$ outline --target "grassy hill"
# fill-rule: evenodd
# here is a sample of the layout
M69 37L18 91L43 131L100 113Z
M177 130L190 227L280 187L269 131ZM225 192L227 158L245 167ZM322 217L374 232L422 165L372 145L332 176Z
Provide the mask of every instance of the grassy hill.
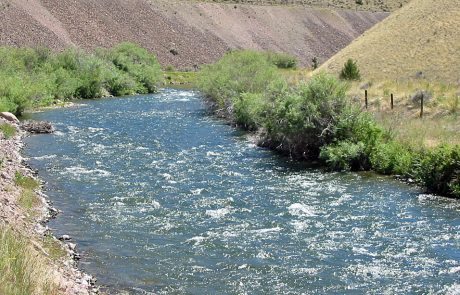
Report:
M322 65L319 70L324 70L329 72L338 73L348 58L356 60L360 68L363 79L376 81L389 80L404 81L423 78L425 81L460 84L460 2L456 0L414 0L401 9L397 11L365 33Z

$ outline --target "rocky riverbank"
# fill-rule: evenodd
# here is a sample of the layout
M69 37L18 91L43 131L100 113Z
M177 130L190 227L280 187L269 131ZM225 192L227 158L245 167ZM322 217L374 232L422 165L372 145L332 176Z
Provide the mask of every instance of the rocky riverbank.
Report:
M23 145L22 138L28 134L20 128L19 124L0 118L0 145L0 227L4 238L6 230L19 240L25 239L25 254L33 257L35 272L31 277L32 283L28 282L28 286L32 285L37 290L44 291L42 285L52 285L53 294L76 294L81 295L98 293L98 288L94 286L95 279L77 269L76 262L79 258L75 245L68 236L64 236L59 239L53 236L46 224L48 220L57 215L58 211L51 205L42 191L40 183L35 174L25 163L21 153ZM15 286L16 282L8 282L7 272L0 268L0 280ZM37 183L37 187L25 186L28 183ZM6 260L19 258L0 257ZM26 188L31 192L26 194ZM28 257L25 261L31 260Z

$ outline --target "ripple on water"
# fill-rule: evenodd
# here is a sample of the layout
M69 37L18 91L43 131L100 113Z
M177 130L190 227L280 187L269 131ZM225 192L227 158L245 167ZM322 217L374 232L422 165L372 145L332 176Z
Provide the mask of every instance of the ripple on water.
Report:
M164 90L155 95L91 101L77 108L61 109L34 114L35 118L52 121L59 130L55 135L27 137L26 153L32 166L36 167L47 184L50 197L64 214L50 224L60 234L70 234L77 241L82 252L84 269L96 275L101 283L136 294L460 294L458 279L460 271L460 202L420 193L415 189L387 178L361 174L324 173L304 167L260 148L226 124L206 115L199 93L180 90Z

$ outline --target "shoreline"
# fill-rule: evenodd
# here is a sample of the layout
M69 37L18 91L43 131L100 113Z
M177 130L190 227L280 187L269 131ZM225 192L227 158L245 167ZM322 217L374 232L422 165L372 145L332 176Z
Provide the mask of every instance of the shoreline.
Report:
M99 294L99 287L95 285L95 278L79 269L77 262L81 255L76 251L77 246L69 236L64 235L58 239L46 224L58 215L59 211L53 207L51 202L43 191L43 182L37 177L37 173L29 167L21 153L24 146L23 138L29 134L20 129L18 124L12 123L0 118L0 124L7 124L15 128L15 134L7 139L0 131L0 226L2 230L10 231L19 240L24 238L28 250L34 252L43 263L47 279L57 288L57 292L63 294L82 295ZM17 182L18 174L25 178L30 179L38 183L38 187L33 189L34 198L30 209L20 205L23 190ZM60 257L55 258L52 252L58 252ZM40 272L34 276L41 276ZM39 282L41 278L34 278Z

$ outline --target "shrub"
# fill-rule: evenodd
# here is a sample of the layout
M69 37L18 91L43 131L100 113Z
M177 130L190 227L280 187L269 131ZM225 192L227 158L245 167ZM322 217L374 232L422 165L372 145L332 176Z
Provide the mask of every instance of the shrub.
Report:
M336 144L329 145L322 147L319 158L325 162L330 169L335 170L363 170L369 168L368 163L368 157L366 153L366 147L363 142L359 142L355 143L350 141L344 140L346 141L341 141Z
M157 85L161 82L162 76L160 67L154 55L133 44L123 43L113 49L105 50L99 49L97 55L89 54L75 48L71 48L57 54L46 48L20 48L0 47L0 111L8 111L20 115L29 107L43 106L52 104L56 99L63 100L78 98L97 98L106 94L121 95L152 92L156 91Z
M286 53L282 53L268 52L266 55L269 62L273 64L277 67L283 69L292 69L296 68L297 64L297 58L291 55Z
M223 115L228 116L233 116L233 103L243 93L264 93L273 83L277 83L282 80L281 76L277 73L275 66L269 62L263 54L252 51L233 51L228 53L216 63L208 66L205 66L199 75L197 83L198 87Z
M314 70L318 68L319 66L319 62L317 58L318 57L313 57L312 60L312 67Z
M108 50L99 50L99 55L113 63L120 70L127 73L135 79L139 83L138 92L147 93L157 92L157 86L161 83L163 78L161 68L156 57L145 49L135 44L126 42L120 44L113 48Z
M412 172L414 168L414 153L406 147L398 143L393 141L389 141L389 142L376 145L370 156L371 165L375 171L385 174L396 174L406 176L411 176Z
M429 191L445 195L448 195L460 198L460 146L454 146L442 145L430 151L425 151L424 155L421 158L417 174L420 181L427 187Z
M361 76L360 77L360 72L357 65L356 61L355 61L352 59L348 59L341 71L340 76L341 79L348 80L360 80Z

